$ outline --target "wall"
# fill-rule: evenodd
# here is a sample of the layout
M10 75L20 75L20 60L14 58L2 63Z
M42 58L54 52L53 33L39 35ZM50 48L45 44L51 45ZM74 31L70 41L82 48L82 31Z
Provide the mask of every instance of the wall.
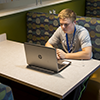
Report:
M8 1L6 0L5 3L0 3L0 10L5 9L13 8L17 7L24 6L34 3L36 4L36 0L15 0L6 2Z
M26 40L26 36L27 32L26 27L27 25L26 20L26 16L27 12L21 12L23 13L19 13L11 15L10 15L3 17L0 18L0 34L3 33L7 33L7 36L9 40L11 40L21 42L25 42ZM67 3L63 3L51 6L41 8L32 10L32 11L37 12L44 12L48 13L50 11L48 10L52 10L55 9L57 14L58 13L63 9L65 8L69 8L75 11L77 14L78 15L84 16L85 12L85 0L73 0Z

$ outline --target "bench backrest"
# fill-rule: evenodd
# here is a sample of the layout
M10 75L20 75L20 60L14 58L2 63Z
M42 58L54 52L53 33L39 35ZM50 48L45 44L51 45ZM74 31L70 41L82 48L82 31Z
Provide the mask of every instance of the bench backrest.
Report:
M60 25L59 22L58 15L56 14L38 13L40 12L28 12L27 15L27 42L30 42L38 44L44 45L47 41L52 35L59 26ZM77 16L76 22L78 22L76 23L83 26L89 31L93 47L93 58L98 59L100 60L100 18L87 17L81 16ZM62 48L61 44L59 44L58 47L61 48Z

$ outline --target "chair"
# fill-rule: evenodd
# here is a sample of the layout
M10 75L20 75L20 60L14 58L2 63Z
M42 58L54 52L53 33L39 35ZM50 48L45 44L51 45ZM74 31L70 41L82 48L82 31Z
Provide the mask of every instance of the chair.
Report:
M0 100L14 100L11 88L8 86L1 83L0 84Z

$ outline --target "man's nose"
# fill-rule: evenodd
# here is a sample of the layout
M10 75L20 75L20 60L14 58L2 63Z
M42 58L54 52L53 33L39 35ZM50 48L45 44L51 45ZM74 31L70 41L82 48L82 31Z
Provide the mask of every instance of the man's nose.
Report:
M63 23L62 28L65 28L65 25Z

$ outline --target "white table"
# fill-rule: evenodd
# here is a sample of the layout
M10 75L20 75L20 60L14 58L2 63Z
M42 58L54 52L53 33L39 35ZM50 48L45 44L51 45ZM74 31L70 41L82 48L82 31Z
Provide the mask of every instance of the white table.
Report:
M26 68L27 64L26 59L24 48L24 44L22 43L15 42L7 40L5 40L0 42L0 76L2 76L9 79L20 83L30 87L46 93L50 94L54 96L62 99L63 98L67 95L80 84L89 76L99 67L100 67L100 61L92 59L90 60L82 60L84 61L78 60L71 60L72 62L72 64L68 67L59 73L52 75L44 73L38 71L32 70Z

